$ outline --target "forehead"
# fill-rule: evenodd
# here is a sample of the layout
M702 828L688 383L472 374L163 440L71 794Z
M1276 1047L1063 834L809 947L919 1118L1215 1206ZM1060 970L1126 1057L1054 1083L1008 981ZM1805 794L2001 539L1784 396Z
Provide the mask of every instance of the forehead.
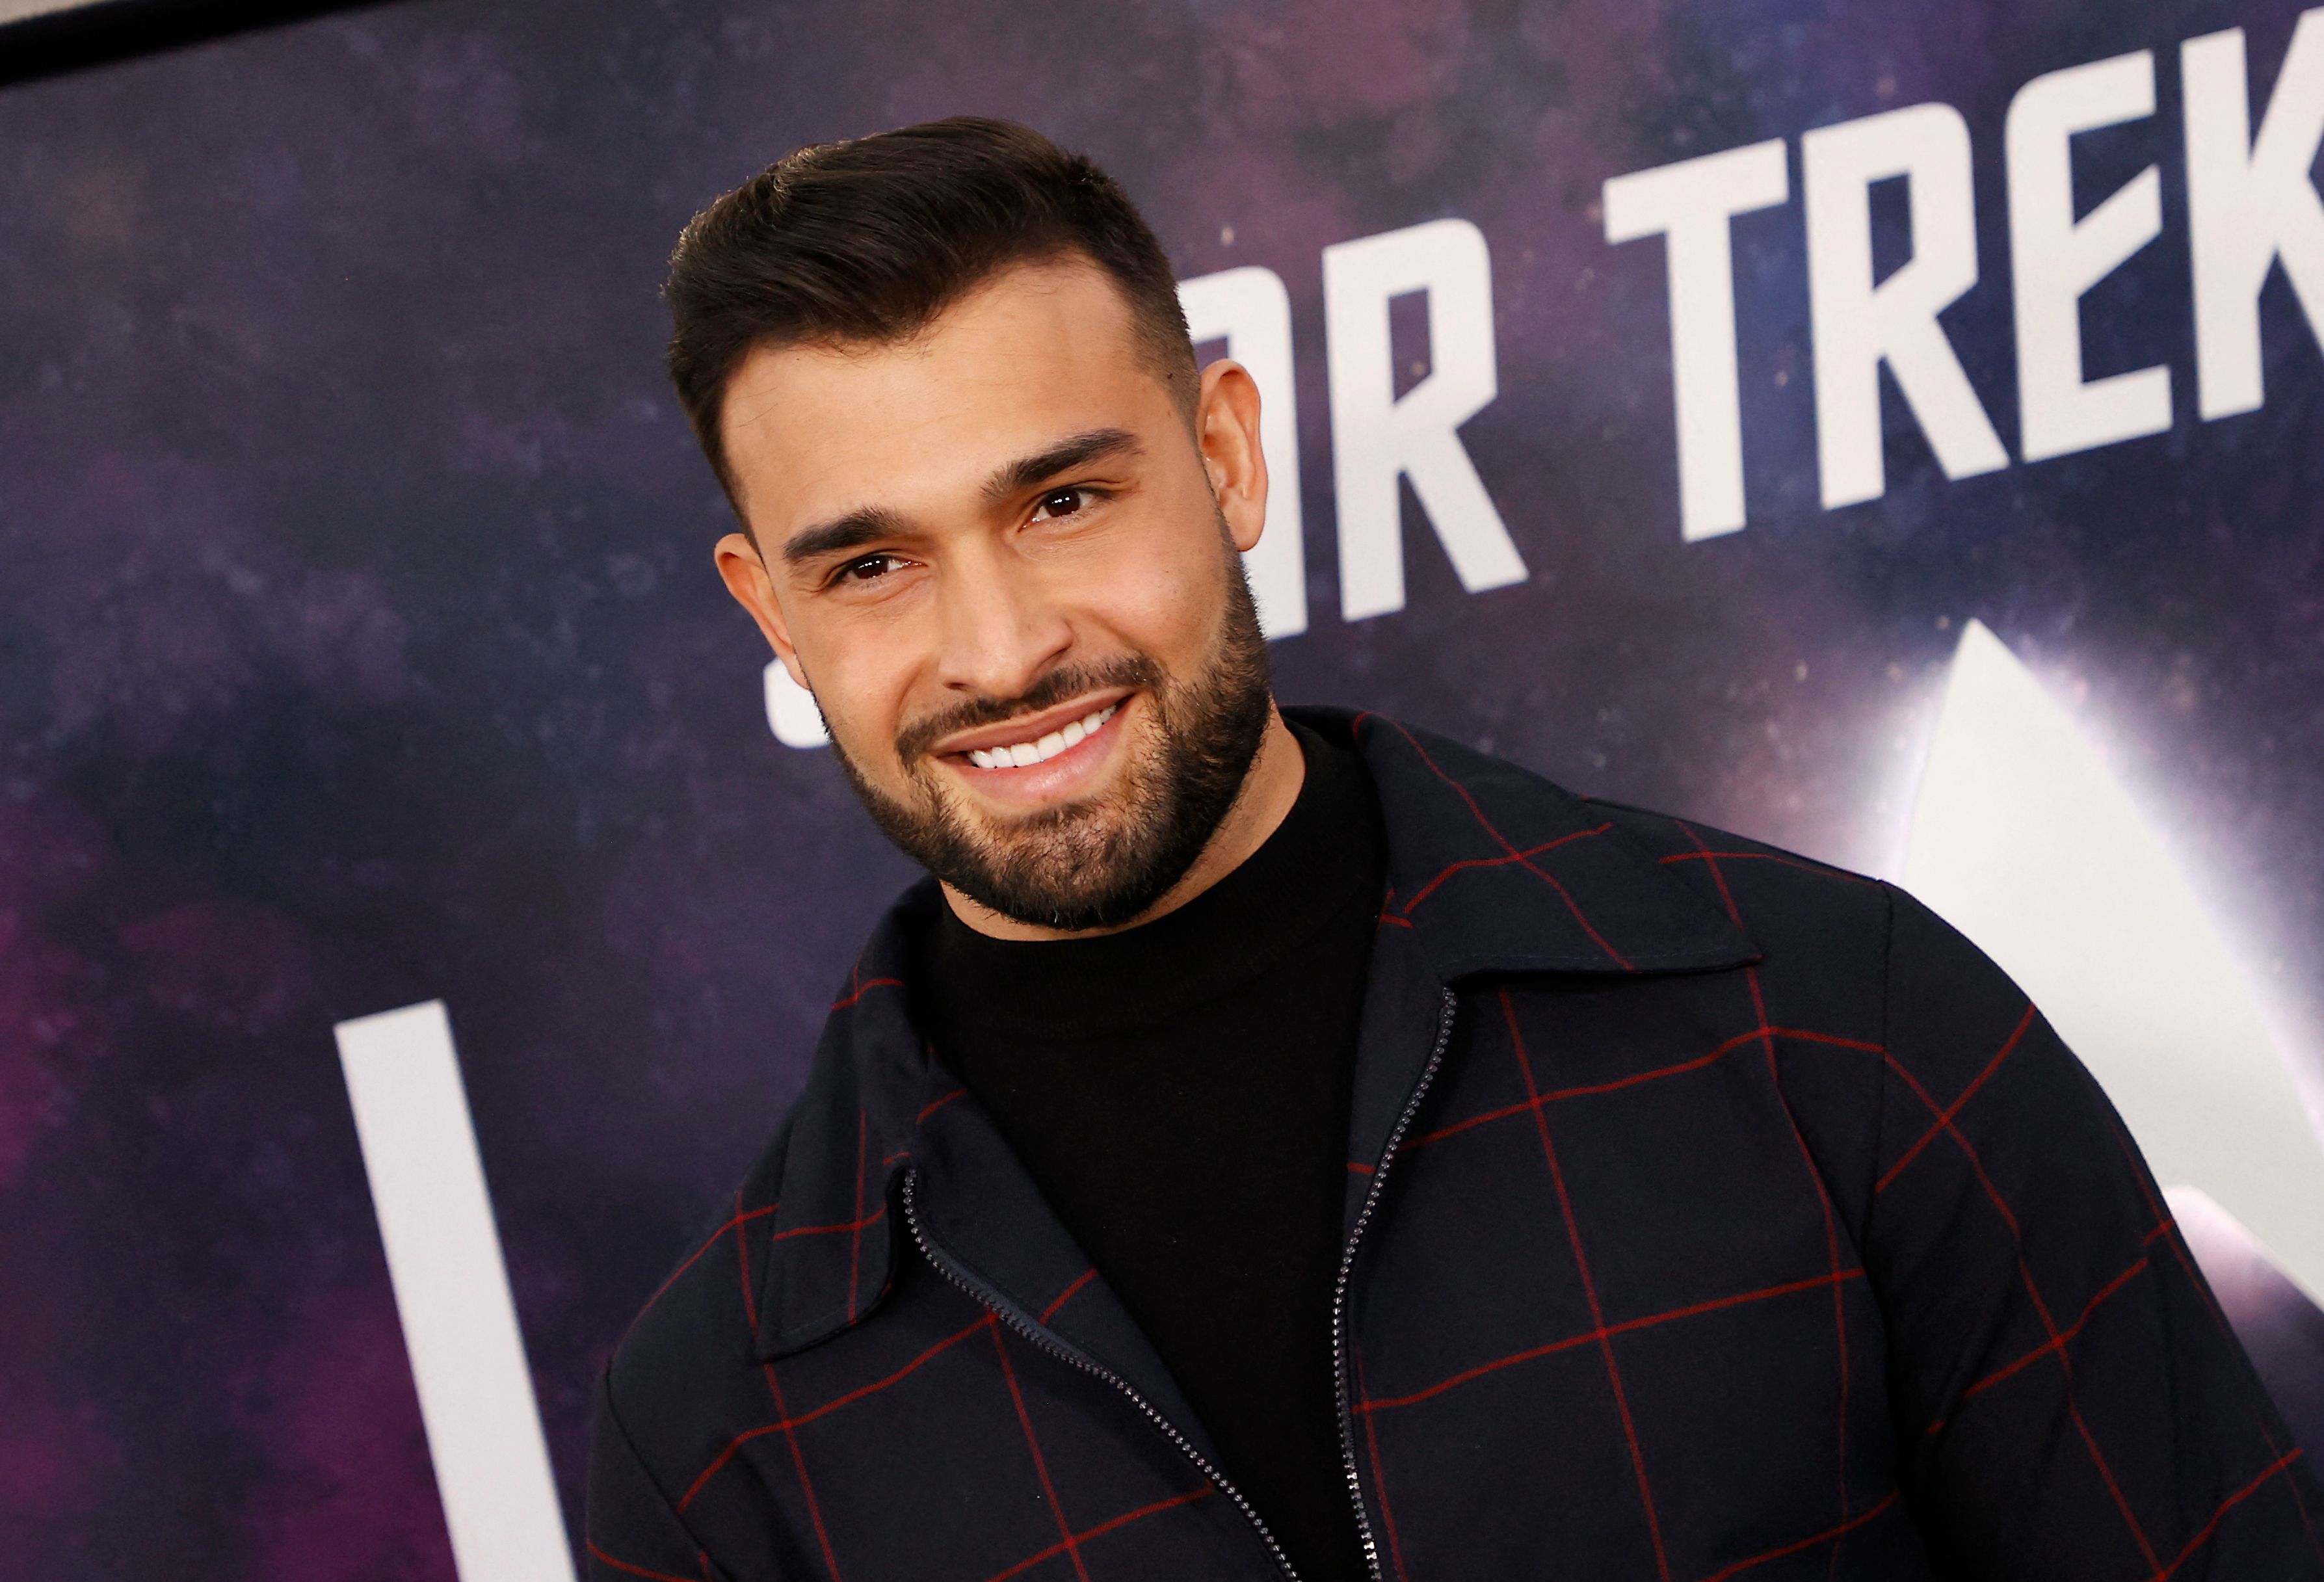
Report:
M1138 433L1175 412L1168 390L1143 354L1127 300L1111 281L1092 264L1068 262L1015 266L975 289L909 340L893 344L763 347L750 353L730 384L721 420L727 456L754 529L780 533L790 524L874 503L908 508L917 496L932 501L977 485L997 464L1045 449L1065 436L1111 426Z

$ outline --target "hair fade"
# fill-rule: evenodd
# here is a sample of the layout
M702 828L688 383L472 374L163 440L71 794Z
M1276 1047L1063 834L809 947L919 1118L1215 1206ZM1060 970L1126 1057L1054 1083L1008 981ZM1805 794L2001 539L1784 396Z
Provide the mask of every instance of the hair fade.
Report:
M1010 265L1080 254L1102 271L1125 295L1140 343L1158 374L1190 411L1196 381L1193 349L1167 254L1122 189L1085 156L1066 152L1039 133L1009 121L964 116L934 121L846 142L808 145L789 154L699 213L679 236L663 292L674 317L667 367L699 443L731 501L736 494L720 428L724 395L737 367L754 348L808 343L887 345L916 336L950 304Z

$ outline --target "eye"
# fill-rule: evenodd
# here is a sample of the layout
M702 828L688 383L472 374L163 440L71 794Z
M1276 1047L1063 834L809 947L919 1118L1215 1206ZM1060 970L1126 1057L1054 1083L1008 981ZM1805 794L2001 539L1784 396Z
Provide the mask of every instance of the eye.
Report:
M1085 487L1071 487L1053 490L1039 498L1032 517L1034 520L1055 520L1077 513L1096 497L1097 491Z
M842 566L834 572L831 580L834 584L869 582L889 575L907 563L902 556L889 553L880 553L859 557Z

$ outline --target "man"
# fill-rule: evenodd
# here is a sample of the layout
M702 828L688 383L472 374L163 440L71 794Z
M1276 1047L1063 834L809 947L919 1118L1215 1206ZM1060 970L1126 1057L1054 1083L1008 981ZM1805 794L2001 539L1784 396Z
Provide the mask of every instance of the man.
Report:
M2012 984L1944 924L1895 889L1674 819L1577 798L1517 768L1377 716L1277 708L1239 555L1259 539L1268 481L1252 380L1231 361L1196 370L1166 258L1118 187L1023 127L960 119L795 153L698 217L674 258L672 374L745 529L717 546L721 574L827 721L837 761L883 831L930 871L882 923L836 998L808 1084L716 1229L647 1304L601 1386L587 1525L594 1577L746 1579L1784 1577L2321 1577L2316 1490L2102 1095Z

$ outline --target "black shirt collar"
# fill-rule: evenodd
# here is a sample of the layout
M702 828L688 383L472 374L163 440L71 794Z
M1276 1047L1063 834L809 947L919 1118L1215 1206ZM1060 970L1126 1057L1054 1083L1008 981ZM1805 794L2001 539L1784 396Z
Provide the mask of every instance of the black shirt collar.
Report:
M1260 975L1333 919L1355 906L1377 911L1383 884L1384 840L1379 806L1360 762L1352 751L1295 724L1306 768L1300 793L1279 825L1245 861L1192 900L1153 921L1112 934L1057 940L1002 940L979 934L942 906L924 946L916 980L915 1011L932 1033L952 1015L971 1015L1035 1037L1092 1038L1199 1006Z

